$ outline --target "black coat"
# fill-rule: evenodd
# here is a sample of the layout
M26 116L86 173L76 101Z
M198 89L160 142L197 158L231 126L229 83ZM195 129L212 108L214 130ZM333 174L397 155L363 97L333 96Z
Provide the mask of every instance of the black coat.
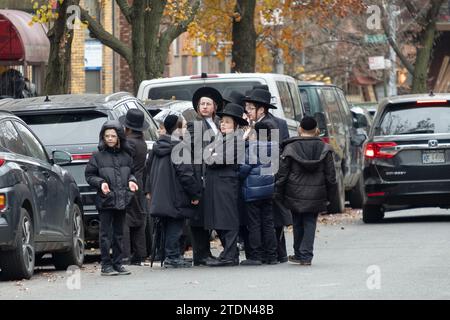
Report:
M187 125L187 131L190 135L191 149L192 160L194 171L195 176L202 186L202 193L204 193L206 182L205 178L206 170L206 165L203 158L203 150L214 141L214 137L206 141L203 140L203 133L211 128L208 122L202 117L198 116L196 121L188 122ZM190 225L197 227L204 227L204 214L205 210L203 201L198 207L195 214L190 220ZM214 121L218 129L220 128L219 122L219 118L215 116ZM194 132L196 125L201 128L201 132L195 135ZM198 152L195 154L196 150ZM197 146L201 146L200 148Z
M115 121L108 121L103 126L100 133L100 142L98 147L99 151L95 152L87 164L85 171L85 176L87 183L97 189L96 204L97 210L107 209L124 210L134 196L134 193L130 191L128 185L130 181L137 182L134 174L133 163L123 130L119 123ZM115 129L119 136L120 147L110 148L103 141L103 135L106 129ZM108 183L111 192L105 196L101 190L101 186L104 182Z
M285 146L280 161L280 166L279 171L276 177L275 192L275 198L285 204L294 213L315 213L322 212L327 210L327 202L332 200L335 194L337 184L332 149L319 138L315 137L297 137L285 141Z
M145 192L151 194L150 213L153 216L177 218L191 218L195 213L197 207L191 204L191 200L199 200L201 197L201 188L197 179L195 178L193 168L191 164L177 164L172 161L171 156L173 148L183 148L183 142L175 141L168 135L162 135L153 146L152 157L150 161L149 175L146 180Z
M267 113L262 119L255 123L255 130L257 134L257 139L260 140L265 140L272 141L272 137L271 130L275 129L279 129L279 127L277 119L271 113ZM267 130L267 135L261 134L261 130ZM278 136L279 138L277 142L281 142L281 138L280 131Z
M216 152L207 161L212 164L206 166L206 186L203 199L204 211L204 224L206 229L223 230L239 230L240 220L240 216L238 208L239 186L239 165L237 164L236 137L233 140L228 142L224 139L216 139L216 146L222 144L221 148L216 148ZM226 160L227 146L232 146L234 149L234 157L230 157L231 163L227 164ZM221 159L222 164L216 163Z
M128 226L135 227L142 226L145 222L146 207L144 189L144 175L147 153L147 145L142 134L134 132L127 136L127 140L133 160L134 168L134 172L137 182L139 188L127 209L127 216L126 218Z

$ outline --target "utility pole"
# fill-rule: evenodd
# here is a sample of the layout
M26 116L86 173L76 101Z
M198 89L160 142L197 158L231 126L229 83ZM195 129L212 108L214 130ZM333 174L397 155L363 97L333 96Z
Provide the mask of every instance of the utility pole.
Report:
M389 74L389 88L388 92L389 96L397 95L397 83L396 62L397 56L394 49L389 45L389 59L391 63ZM398 7L395 4L395 0L392 0L387 6L388 17L389 23L389 32L391 36L394 43L396 43L397 20L397 16L399 15Z

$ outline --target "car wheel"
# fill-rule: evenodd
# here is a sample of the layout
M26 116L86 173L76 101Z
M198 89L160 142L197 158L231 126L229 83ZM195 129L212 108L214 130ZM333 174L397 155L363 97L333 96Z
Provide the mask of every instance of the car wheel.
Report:
M367 205L363 206L363 222L366 223L375 223L381 221L384 217L384 212L381 206L371 205Z
M27 210L21 207L21 216L18 228L18 234L15 249L8 251L0 252L0 270L1 268L0 277L3 280L11 280L30 279L33 275L35 263L34 232L32 220Z
M73 209L72 220L73 218L72 227L72 243L70 248L68 252L53 253L53 262L57 270L66 270L69 266L73 265L81 267L84 261L84 225L80 208L77 204L73 204Z
M341 170L340 169L338 173L337 171L337 191L335 196L332 201L328 207L328 213L343 213L345 209L345 195L344 178Z
M362 174L361 174L355 187L351 190L349 194L349 198L350 206L355 209L359 209L363 207L363 204L365 199L364 180Z

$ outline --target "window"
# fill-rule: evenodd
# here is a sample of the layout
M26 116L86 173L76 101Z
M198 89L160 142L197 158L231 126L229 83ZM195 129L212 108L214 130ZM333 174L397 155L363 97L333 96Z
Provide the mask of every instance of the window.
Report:
M79 112L75 113L55 114L48 114L42 115L36 114L34 115L20 116L30 127L37 136L38 136L45 146L80 144L97 144L99 140L99 133L103 124L107 119L106 115L99 112Z
M313 87L300 87L300 91L301 99L305 113L311 116L313 116L317 113L321 113L323 112L323 108L321 102L317 93L317 89Z
M156 141L158 138L157 128L152 119L148 114L144 107L136 101L127 101L126 104L129 109L134 108L136 108L140 110L144 113L145 121L150 124L149 130L143 131L144 139L147 141Z
M14 153L21 154L26 156L30 156L27 150L25 145L21 139L19 135L11 121L5 121L0 123L0 144L5 148Z
M295 115L295 119L299 121L301 121L301 119L303 115L301 108L299 93L297 87L295 83L289 82L287 82L291 98L293 103Z
M351 128L352 124L352 115L346 99L344 94L342 90L337 88L335 89L336 93L338 102L339 103L342 115L347 119L347 123Z
M326 107L326 111L330 120L331 120L333 126L337 132L343 135L345 132L344 125L337 100L333 88L324 88L319 90L322 92L322 97L324 104Z
M36 138L24 125L16 121L14 123L22 139L28 148L29 152L30 152L32 157L39 159L45 162L48 162L48 158L46 153L39 141Z
M383 116L380 127L377 131L376 135L391 135L414 134L441 133L450 133L450 107L446 106L442 106L418 108L412 106L411 107L393 108L389 109Z
M280 101L285 114L285 117L289 119L294 119L295 117L294 105L290 94L288 85L286 82L280 81L276 81L276 82L280 97Z

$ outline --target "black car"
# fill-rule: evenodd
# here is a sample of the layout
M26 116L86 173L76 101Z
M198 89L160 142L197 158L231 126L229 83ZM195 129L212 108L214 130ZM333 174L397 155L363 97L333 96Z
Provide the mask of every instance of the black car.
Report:
M33 274L36 256L52 253L54 263L57 269L65 269L71 265L81 266L84 258L84 227L82 222L83 216L81 197L75 181L68 171L58 165L70 163L71 159L70 155L63 151L53 151L51 160L40 141L23 121L9 112L0 111L0 270L0 279L15 279L30 278Z
M335 152L335 163L338 185L338 192L334 202L330 204L328 212L333 213L339 213L344 211L346 197L349 201L352 208L362 208L364 194L362 174L362 145L367 137L358 130L363 125L356 121L342 90L336 86L319 82L299 81L298 84L302 106L304 114L312 116L316 118L321 133L321 137L324 142L329 143Z
M433 207L450 208L450 94L410 95L393 97L386 99L381 103L374 121L364 152L365 157L364 172L366 198L363 208L363 219L365 223L380 221L384 216L385 212L404 208L425 207Z
M157 127L151 116L145 109L139 100L127 93L121 92L110 95L98 94L68 95L60 95L45 97L39 97L16 100L0 101L0 109L8 110L18 116L25 121L42 141L49 152L57 149L69 152L72 156L73 161L64 167L74 176L81 193L84 213L84 221L86 229L86 239L89 245L95 246L98 239L98 227L99 223L98 214L95 207L95 196L97 191L87 184L84 173L85 167L93 152L97 150L100 128L106 120L116 120L123 115L131 108L138 108L145 113L146 120L150 125L149 129L144 132L144 137L150 149L153 143L158 138Z

